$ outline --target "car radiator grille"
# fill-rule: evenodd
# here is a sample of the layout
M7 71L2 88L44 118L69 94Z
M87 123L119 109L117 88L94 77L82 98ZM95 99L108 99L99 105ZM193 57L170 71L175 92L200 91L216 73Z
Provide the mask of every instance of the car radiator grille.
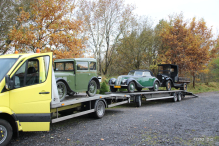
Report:
M118 77L116 83L116 85L120 85L121 83L122 77Z

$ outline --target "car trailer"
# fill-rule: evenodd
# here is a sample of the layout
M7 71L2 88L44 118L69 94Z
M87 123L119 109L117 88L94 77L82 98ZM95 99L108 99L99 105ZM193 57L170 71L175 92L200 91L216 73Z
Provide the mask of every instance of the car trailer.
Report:
M131 93L125 92L121 92L115 93L114 91L114 95L122 95L126 94L126 96L130 96L130 102L133 102L137 104L137 107L140 107L143 100L144 101L158 100L163 99L170 99L172 98L174 102L179 101L180 101L187 95L191 95L195 97L199 97L198 96L190 92L189 92L182 90L176 90L168 91L164 90L160 90L155 92L148 91L144 91ZM112 94L109 92L107 92L107 94Z

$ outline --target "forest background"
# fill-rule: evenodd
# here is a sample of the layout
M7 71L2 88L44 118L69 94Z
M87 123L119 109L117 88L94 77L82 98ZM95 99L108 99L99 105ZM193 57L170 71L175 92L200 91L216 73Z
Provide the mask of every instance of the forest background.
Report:
M54 59L66 58L89 57L93 57L97 59L98 65L98 74L108 78L108 77L126 74L131 70L140 69L151 69L156 76L157 70L157 65L163 63L177 64L179 67L179 75L189 77L193 83L194 88L196 81L208 85L211 81L219 82L219 37L212 33L212 27L207 27L205 20L196 18L188 19L184 18L183 13L169 15L169 19L161 19L158 24L153 25L153 21L146 16L139 16L133 13L135 6L131 4L127 4L124 0L34 0L1 0L0 5L0 54L7 54L14 53L15 50L26 53L33 52L38 48L43 52L54 52Z

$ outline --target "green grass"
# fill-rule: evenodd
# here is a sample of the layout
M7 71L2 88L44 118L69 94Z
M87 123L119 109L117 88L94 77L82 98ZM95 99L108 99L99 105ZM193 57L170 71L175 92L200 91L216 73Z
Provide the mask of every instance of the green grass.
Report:
M195 88L192 87L192 83L191 82L188 86L188 90L186 91L190 92L195 93L193 94L207 92L219 91L219 83L217 82L209 82L208 85L204 83L196 83Z

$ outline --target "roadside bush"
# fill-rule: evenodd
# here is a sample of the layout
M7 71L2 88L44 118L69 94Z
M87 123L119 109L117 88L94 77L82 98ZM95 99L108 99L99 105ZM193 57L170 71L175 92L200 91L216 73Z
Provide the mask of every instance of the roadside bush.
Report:
M105 94L105 92L109 92L109 88L105 82L103 82L102 84L101 82L101 86L99 94Z

